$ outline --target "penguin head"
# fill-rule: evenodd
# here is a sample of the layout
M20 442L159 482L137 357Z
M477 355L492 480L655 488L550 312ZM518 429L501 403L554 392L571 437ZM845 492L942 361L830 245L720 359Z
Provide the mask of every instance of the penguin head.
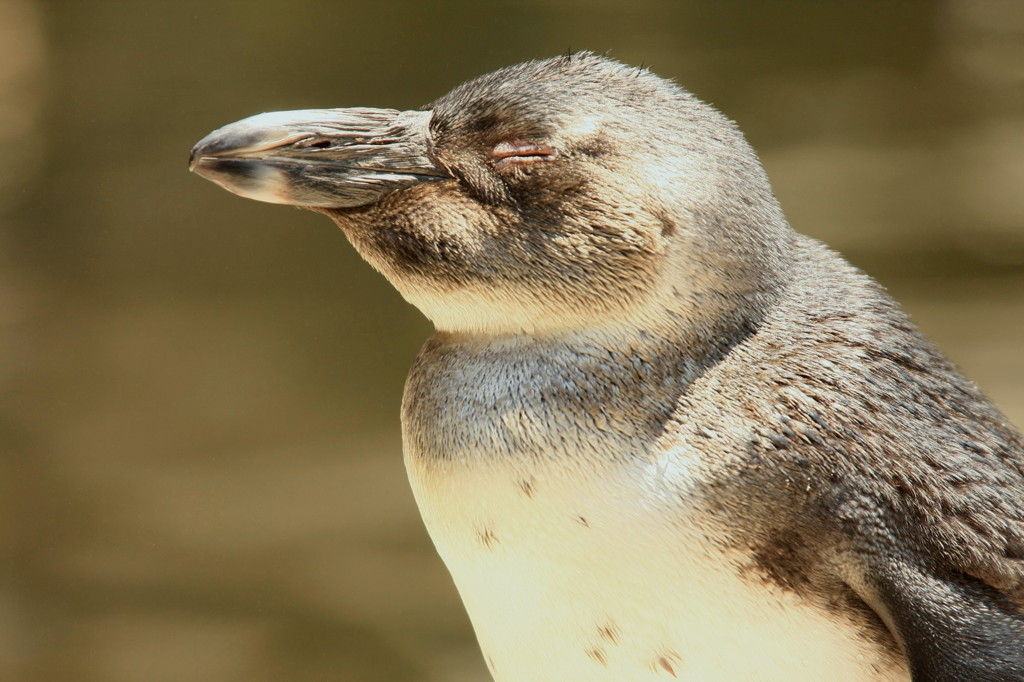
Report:
M463 84L421 110L329 109L261 114L214 131L193 148L191 169L236 193L260 200L304 206L332 217L365 259L443 331L495 334L571 332L610 325L655 326L677 321L712 327L724 316L738 322L759 315L783 279L788 230L757 157L731 121L666 79L588 52L507 67Z

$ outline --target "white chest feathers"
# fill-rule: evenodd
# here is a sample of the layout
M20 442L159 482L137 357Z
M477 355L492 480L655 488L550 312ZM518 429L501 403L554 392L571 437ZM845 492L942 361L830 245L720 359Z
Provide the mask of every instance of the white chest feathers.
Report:
M813 608L795 595L740 575L744 557L731 557L719 551L688 513L684 490L663 484L664 470L624 462L609 464L597 472L572 461L517 463L477 459L473 462L426 460L407 452L407 463L414 492L427 527L462 596L492 675L500 682L721 680L882 682L910 679L906 669L889 664L876 646L858 636L843 618Z

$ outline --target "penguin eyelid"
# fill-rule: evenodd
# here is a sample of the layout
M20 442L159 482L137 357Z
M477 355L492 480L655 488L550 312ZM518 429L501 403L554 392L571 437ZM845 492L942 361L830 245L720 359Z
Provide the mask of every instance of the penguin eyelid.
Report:
M547 161L558 156L558 150L550 145L519 140L499 142L491 151L491 155L497 166L524 165Z

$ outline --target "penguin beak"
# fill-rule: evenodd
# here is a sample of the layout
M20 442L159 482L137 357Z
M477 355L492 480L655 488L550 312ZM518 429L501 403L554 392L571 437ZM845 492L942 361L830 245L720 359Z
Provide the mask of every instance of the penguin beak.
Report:
M300 110L259 114L225 126L207 135L193 147L190 158L190 170L240 196L266 202L320 208L356 207L375 202L389 192L421 182L448 179L453 177L430 157L429 123L432 111L403 111L365 108Z

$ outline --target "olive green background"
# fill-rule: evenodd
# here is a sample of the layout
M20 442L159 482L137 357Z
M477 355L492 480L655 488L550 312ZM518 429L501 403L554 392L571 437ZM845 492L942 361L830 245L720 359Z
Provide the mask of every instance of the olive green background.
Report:
M758 149L794 228L825 240L888 285L917 321L1016 422L1024 425L1024 4L1013 0L782 2L525 1L512 2L0 0L0 679L34 681L486 680L461 604L419 521L401 464L398 412L404 373L430 325L358 257L330 221L305 211L241 200L186 172L189 147L213 128L260 111L343 106L418 107L468 78L510 63L586 47L678 80L737 120Z

